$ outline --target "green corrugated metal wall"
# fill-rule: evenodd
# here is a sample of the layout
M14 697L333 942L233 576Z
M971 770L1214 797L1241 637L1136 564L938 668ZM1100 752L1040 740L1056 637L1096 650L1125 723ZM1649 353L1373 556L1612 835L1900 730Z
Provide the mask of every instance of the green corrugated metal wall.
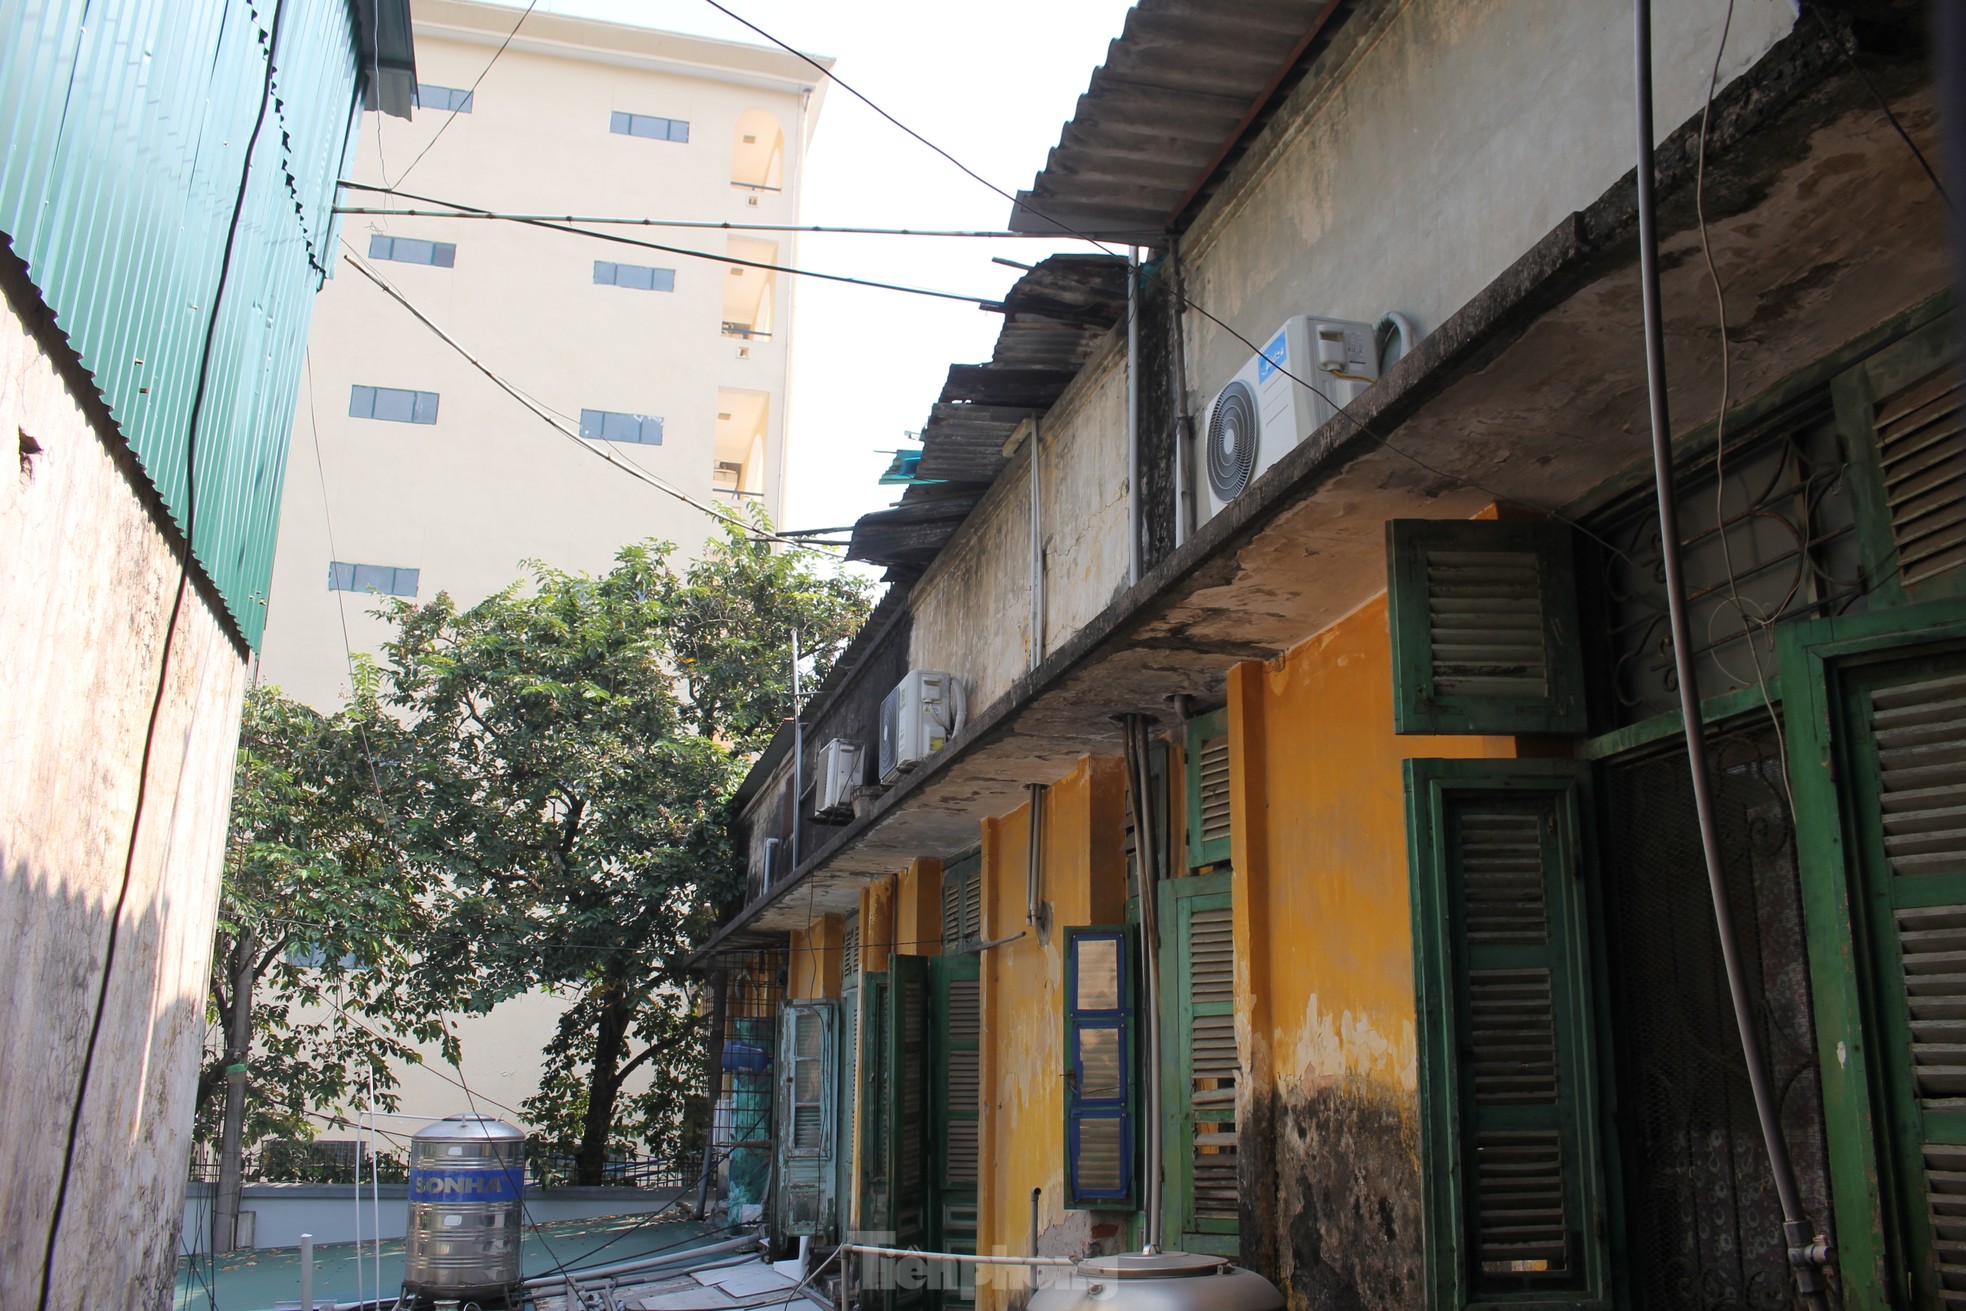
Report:
M125 437L181 531L186 521L189 428L202 353L248 142L258 115L272 30L278 21L273 101L254 149L195 442L195 554L249 645L257 646L263 627L288 441L311 310L334 237L334 184L352 143L359 63L350 0L0 0L0 235L9 240L93 378Z

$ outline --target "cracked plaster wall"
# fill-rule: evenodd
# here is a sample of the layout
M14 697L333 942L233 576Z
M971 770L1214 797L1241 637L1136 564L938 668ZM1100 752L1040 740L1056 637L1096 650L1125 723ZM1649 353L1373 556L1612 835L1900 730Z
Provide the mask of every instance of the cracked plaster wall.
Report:
M68 1128L114 925L116 955L82 1115L47 1307L57 1309L167 1306L175 1268L209 965L246 665L205 592L188 588L176 626L133 857L129 848L144 742L158 683L164 634L181 575L175 550L131 480L135 466L79 373L56 365L46 321L24 319L11 295L0 310L0 434L36 442L40 452L0 472L0 736L0 1020L14 1056L0 1061L0 1194L9 1204L0 1233L0 1307L35 1306ZM128 858L128 893L117 916Z

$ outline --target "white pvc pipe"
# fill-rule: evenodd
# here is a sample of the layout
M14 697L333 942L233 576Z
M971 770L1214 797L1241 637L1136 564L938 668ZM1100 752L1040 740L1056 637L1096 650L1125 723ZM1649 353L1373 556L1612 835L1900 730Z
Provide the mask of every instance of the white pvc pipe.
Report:
M300 1301L302 1311L317 1311L313 1293L314 1256L313 1251L313 1234L304 1232L300 1237L301 1266L299 1279Z
M1075 1267L1079 1264L1075 1258L951 1253L856 1244L843 1244L840 1250L866 1254L917 1258L967 1264L1017 1266Z

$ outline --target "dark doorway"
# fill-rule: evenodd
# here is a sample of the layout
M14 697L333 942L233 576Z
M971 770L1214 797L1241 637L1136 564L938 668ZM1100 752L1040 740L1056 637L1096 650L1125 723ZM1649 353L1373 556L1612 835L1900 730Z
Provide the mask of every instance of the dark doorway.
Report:
M1604 824L1601 861L1609 1007L1615 1051L1627 1276L1634 1306L1647 1309L1777 1308L1794 1304L1778 1205L1748 1082L1714 925L1684 748L1639 753L1608 764L1601 772ZM1755 1016L1809 1219L1829 1231L1826 1147L1794 837L1776 733L1764 716L1756 724L1710 736L1711 759L1731 907L1753 996Z

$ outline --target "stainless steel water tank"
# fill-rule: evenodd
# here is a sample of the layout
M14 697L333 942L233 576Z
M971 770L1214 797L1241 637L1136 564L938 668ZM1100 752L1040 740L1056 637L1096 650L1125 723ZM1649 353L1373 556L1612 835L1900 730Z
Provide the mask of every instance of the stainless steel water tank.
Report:
M411 1137L404 1291L415 1298L502 1301L522 1281L521 1252L524 1174L524 1132L509 1124L484 1115L457 1114L419 1130Z
M1085 1259L1066 1277L1039 1288L1029 1302L1028 1311L1282 1311L1284 1300L1277 1288L1263 1277L1217 1256L1176 1252L1152 1254L1131 1253Z

